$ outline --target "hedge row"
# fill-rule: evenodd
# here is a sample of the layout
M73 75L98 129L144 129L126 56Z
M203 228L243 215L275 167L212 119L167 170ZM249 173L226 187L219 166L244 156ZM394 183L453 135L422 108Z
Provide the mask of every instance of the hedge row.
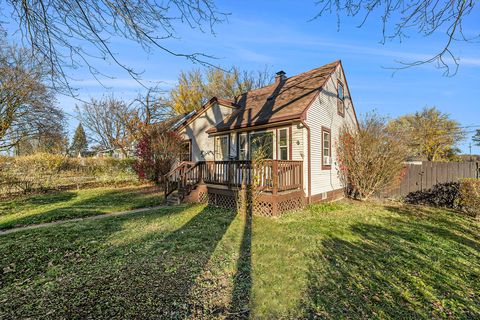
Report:
M72 158L59 155L45 154L36 154L31 156L11 157L0 156L0 195L31 192L39 190L60 189L72 187L77 187L97 185L126 184L135 183L139 181L132 167L133 160L129 159L101 158Z
M463 179L457 182L440 183L427 190L417 191L409 193L405 198L405 202L411 204L417 204L442 207L462 210L463 211L475 216L480 216L480 179Z

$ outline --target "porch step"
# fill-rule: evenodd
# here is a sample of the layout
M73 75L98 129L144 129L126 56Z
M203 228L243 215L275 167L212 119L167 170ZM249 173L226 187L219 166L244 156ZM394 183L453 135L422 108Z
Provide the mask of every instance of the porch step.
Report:
M168 196L166 202L168 206L170 206L177 205L181 203L181 199L178 193L172 193L172 194Z

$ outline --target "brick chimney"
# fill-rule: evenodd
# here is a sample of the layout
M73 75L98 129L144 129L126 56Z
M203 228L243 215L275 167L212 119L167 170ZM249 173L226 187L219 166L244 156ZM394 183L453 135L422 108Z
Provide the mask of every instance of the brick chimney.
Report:
M277 71L275 78L275 83L277 84L281 82L282 81L284 81L287 77L286 78L286 73L282 70L278 72Z

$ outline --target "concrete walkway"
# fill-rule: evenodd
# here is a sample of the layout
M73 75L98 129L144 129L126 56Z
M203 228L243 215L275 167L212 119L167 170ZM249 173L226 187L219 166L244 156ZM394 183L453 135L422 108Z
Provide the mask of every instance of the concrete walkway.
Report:
M165 205L158 206L142 208L119 212L108 213L92 216L81 218L70 219L66 220L62 220L45 223L36 224L23 227L19 227L5 230L0 230L0 236L2 235L9 234L22 231L42 228L75 222L94 220L111 217L121 216L131 214L149 211L163 208L168 207Z

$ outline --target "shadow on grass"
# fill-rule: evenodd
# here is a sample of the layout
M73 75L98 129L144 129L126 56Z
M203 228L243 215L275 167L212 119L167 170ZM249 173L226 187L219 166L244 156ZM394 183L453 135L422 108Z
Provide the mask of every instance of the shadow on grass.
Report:
M44 223L62 220L87 217L117 211L129 210L144 207L154 206L162 204L162 195L155 196L150 189L145 191L134 189L119 189L106 192L101 192L97 195L78 201L68 202L79 196L74 192L62 192L54 193L38 196L23 200L20 203L12 202L11 208L5 207L1 208L6 216L13 210L20 213L24 207L24 212L33 209L32 206L36 206L58 204L57 208L44 211L40 210L30 215L22 215L7 221L0 223L0 230L5 229L9 229L33 224ZM67 203L61 207L61 202Z
M426 222L388 218L385 226L362 224L355 224L351 230L353 234L359 236L361 240L348 241L334 237L324 240L317 252L312 255L312 262L308 274L309 285L306 296L302 304L305 318L410 318L473 318L480 314L479 296L480 288L479 276L480 264L479 242L454 234L444 227L430 225Z
M234 282L230 306L230 310L229 315L233 318L249 318L251 313L250 307L252 286L252 260L251 256L252 236L252 213L248 212L245 217L245 221L237 266L237 272L234 277Z
M44 194L32 196L24 196L16 199L6 200L0 202L0 216L9 214L13 211L18 211L19 208L36 206L41 205L48 205L57 203L61 202L70 201L78 195L75 192L63 191L49 194Z
M83 233L78 230L68 232L68 228L64 227L48 232L42 237L43 245L23 246L14 245L8 250L18 250L16 256L29 257L29 267L20 261L7 264L15 266L24 265L27 270L0 280L7 286L10 281L8 302L3 305L4 315L13 318L35 317L48 313L53 318L187 318L213 311L203 310L202 302L205 297L193 295L196 280L206 269L209 261L219 242L235 217L235 213L206 207L178 228L171 231L165 229L149 232L147 227L160 223L165 223L166 219L182 219L182 208L164 209L155 215L114 218L87 223L93 230ZM135 227L142 235L127 243L119 245L104 245L106 240L122 231L125 222L135 224L138 218L142 224ZM43 280L19 287L11 283L25 277ZM57 239L62 233L69 233L56 243L51 243L52 239ZM32 274L31 265L42 266ZM40 261L34 262L31 256L39 257ZM48 260L51 266L47 267Z
M476 241L480 241L480 224L474 222L475 220L461 212L453 211L449 211L450 218L446 219L444 214L438 214L438 210L444 212L449 209L441 209L423 206L386 206L385 208L389 211L407 217L428 217L428 222L434 222L435 226L424 224L424 227L433 231L437 231L452 239L461 243L468 244L475 249L480 250L479 245L470 239L475 239ZM460 235L460 234L469 236L469 238ZM452 223L453 219L456 223ZM420 218L418 222L422 221Z

